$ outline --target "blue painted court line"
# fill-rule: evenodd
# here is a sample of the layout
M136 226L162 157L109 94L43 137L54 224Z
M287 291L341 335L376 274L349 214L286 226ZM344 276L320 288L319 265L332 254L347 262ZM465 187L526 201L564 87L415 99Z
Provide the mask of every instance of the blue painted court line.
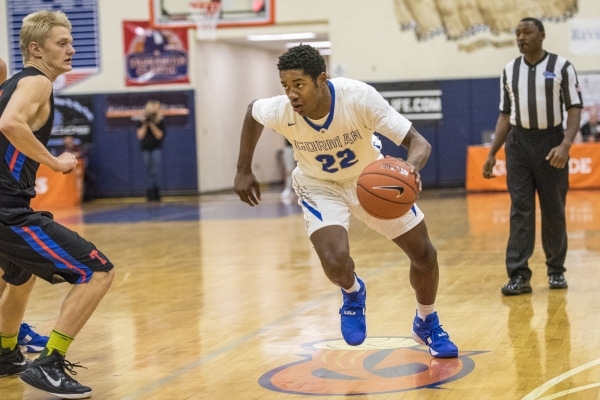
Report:
M84 223L117 223L150 222L187 221L202 220L260 219L280 218L301 213L301 209L297 204L288 205L278 202L264 202L255 207L251 207L244 203L227 201L220 203L216 202L204 204L152 203L130 204L108 210L86 212L83 217Z

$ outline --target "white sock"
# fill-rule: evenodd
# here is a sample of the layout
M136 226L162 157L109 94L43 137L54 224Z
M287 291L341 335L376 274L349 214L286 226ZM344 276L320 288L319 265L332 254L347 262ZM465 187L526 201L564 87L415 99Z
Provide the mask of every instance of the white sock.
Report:
M424 321L428 315L434 312L435 304L436 303L434 303L430 305L423 305L417 302L417 307L416 305L417 311L417 315Z
M347 289L342 288L345 292L350 293L356 292L360 290L360 285L358 281L356 275L355 278L353 286L351 288Z

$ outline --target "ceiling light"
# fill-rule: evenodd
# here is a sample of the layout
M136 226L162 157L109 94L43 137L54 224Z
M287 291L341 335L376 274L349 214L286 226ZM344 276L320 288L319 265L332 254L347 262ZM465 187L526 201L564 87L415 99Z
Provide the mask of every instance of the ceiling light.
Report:
M316 38L316 34L312 32L306 32L304 33L299 33L277 34L255 35L251 35L247 36L247 40L252 41L265 41L288 40L295 40L312 39Z
M329 41L316 41L314 42L291 42L286 44L287 48L289 48L297 46L301 44L309 45L315 48L330 48L333 42Z

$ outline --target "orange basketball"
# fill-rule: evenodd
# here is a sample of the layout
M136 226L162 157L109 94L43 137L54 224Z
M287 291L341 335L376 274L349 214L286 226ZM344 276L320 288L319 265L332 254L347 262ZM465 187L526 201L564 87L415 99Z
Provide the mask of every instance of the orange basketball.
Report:
M418 187L415 174L410 173L410 167L404 162L396 158L387 157L369 164L363 171L359 177L357 187L357 191L358 199L363 208L369 215L381 219L394 219L404 215L410 210L417 198L418 194Z

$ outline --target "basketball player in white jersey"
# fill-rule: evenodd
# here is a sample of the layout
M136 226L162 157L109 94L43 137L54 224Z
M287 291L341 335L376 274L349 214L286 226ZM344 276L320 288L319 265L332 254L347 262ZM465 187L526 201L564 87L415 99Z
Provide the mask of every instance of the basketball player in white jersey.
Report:
M458 357L458 350L440 324L434 305L438 287L439 273L436 250L430 242L423 214L416 205L406 215L394 220L382 220L369 216L358 203L356 191L356 180L365 166L383 156L371 140L375 131L408 148L407 161L416 175L420 192L421 186L418 171L425 165L432 147L414 128L409 121L391 107L374 88L362 82L345 78L327 79L324 58L310 45L299 45L290 49L279 58L280 79L286 95L254 101L249 105L242 128L240 149L234 186L241 200L251 206L258 205L260 198L259 184L251 169L254 150L265 125L283 135L292 143L298 166L293 173L294 187L303 210L307 231L328 279L341 288L343 304L340 310L342 335L349 345L360 345L366 338L366 285L355 273L355 265L349 253L348 227L351 213L375 230L393 241L407 254L410 260L410 282L416 293L417 311L413 325L413 339L428 346L433 357L446 358Z

